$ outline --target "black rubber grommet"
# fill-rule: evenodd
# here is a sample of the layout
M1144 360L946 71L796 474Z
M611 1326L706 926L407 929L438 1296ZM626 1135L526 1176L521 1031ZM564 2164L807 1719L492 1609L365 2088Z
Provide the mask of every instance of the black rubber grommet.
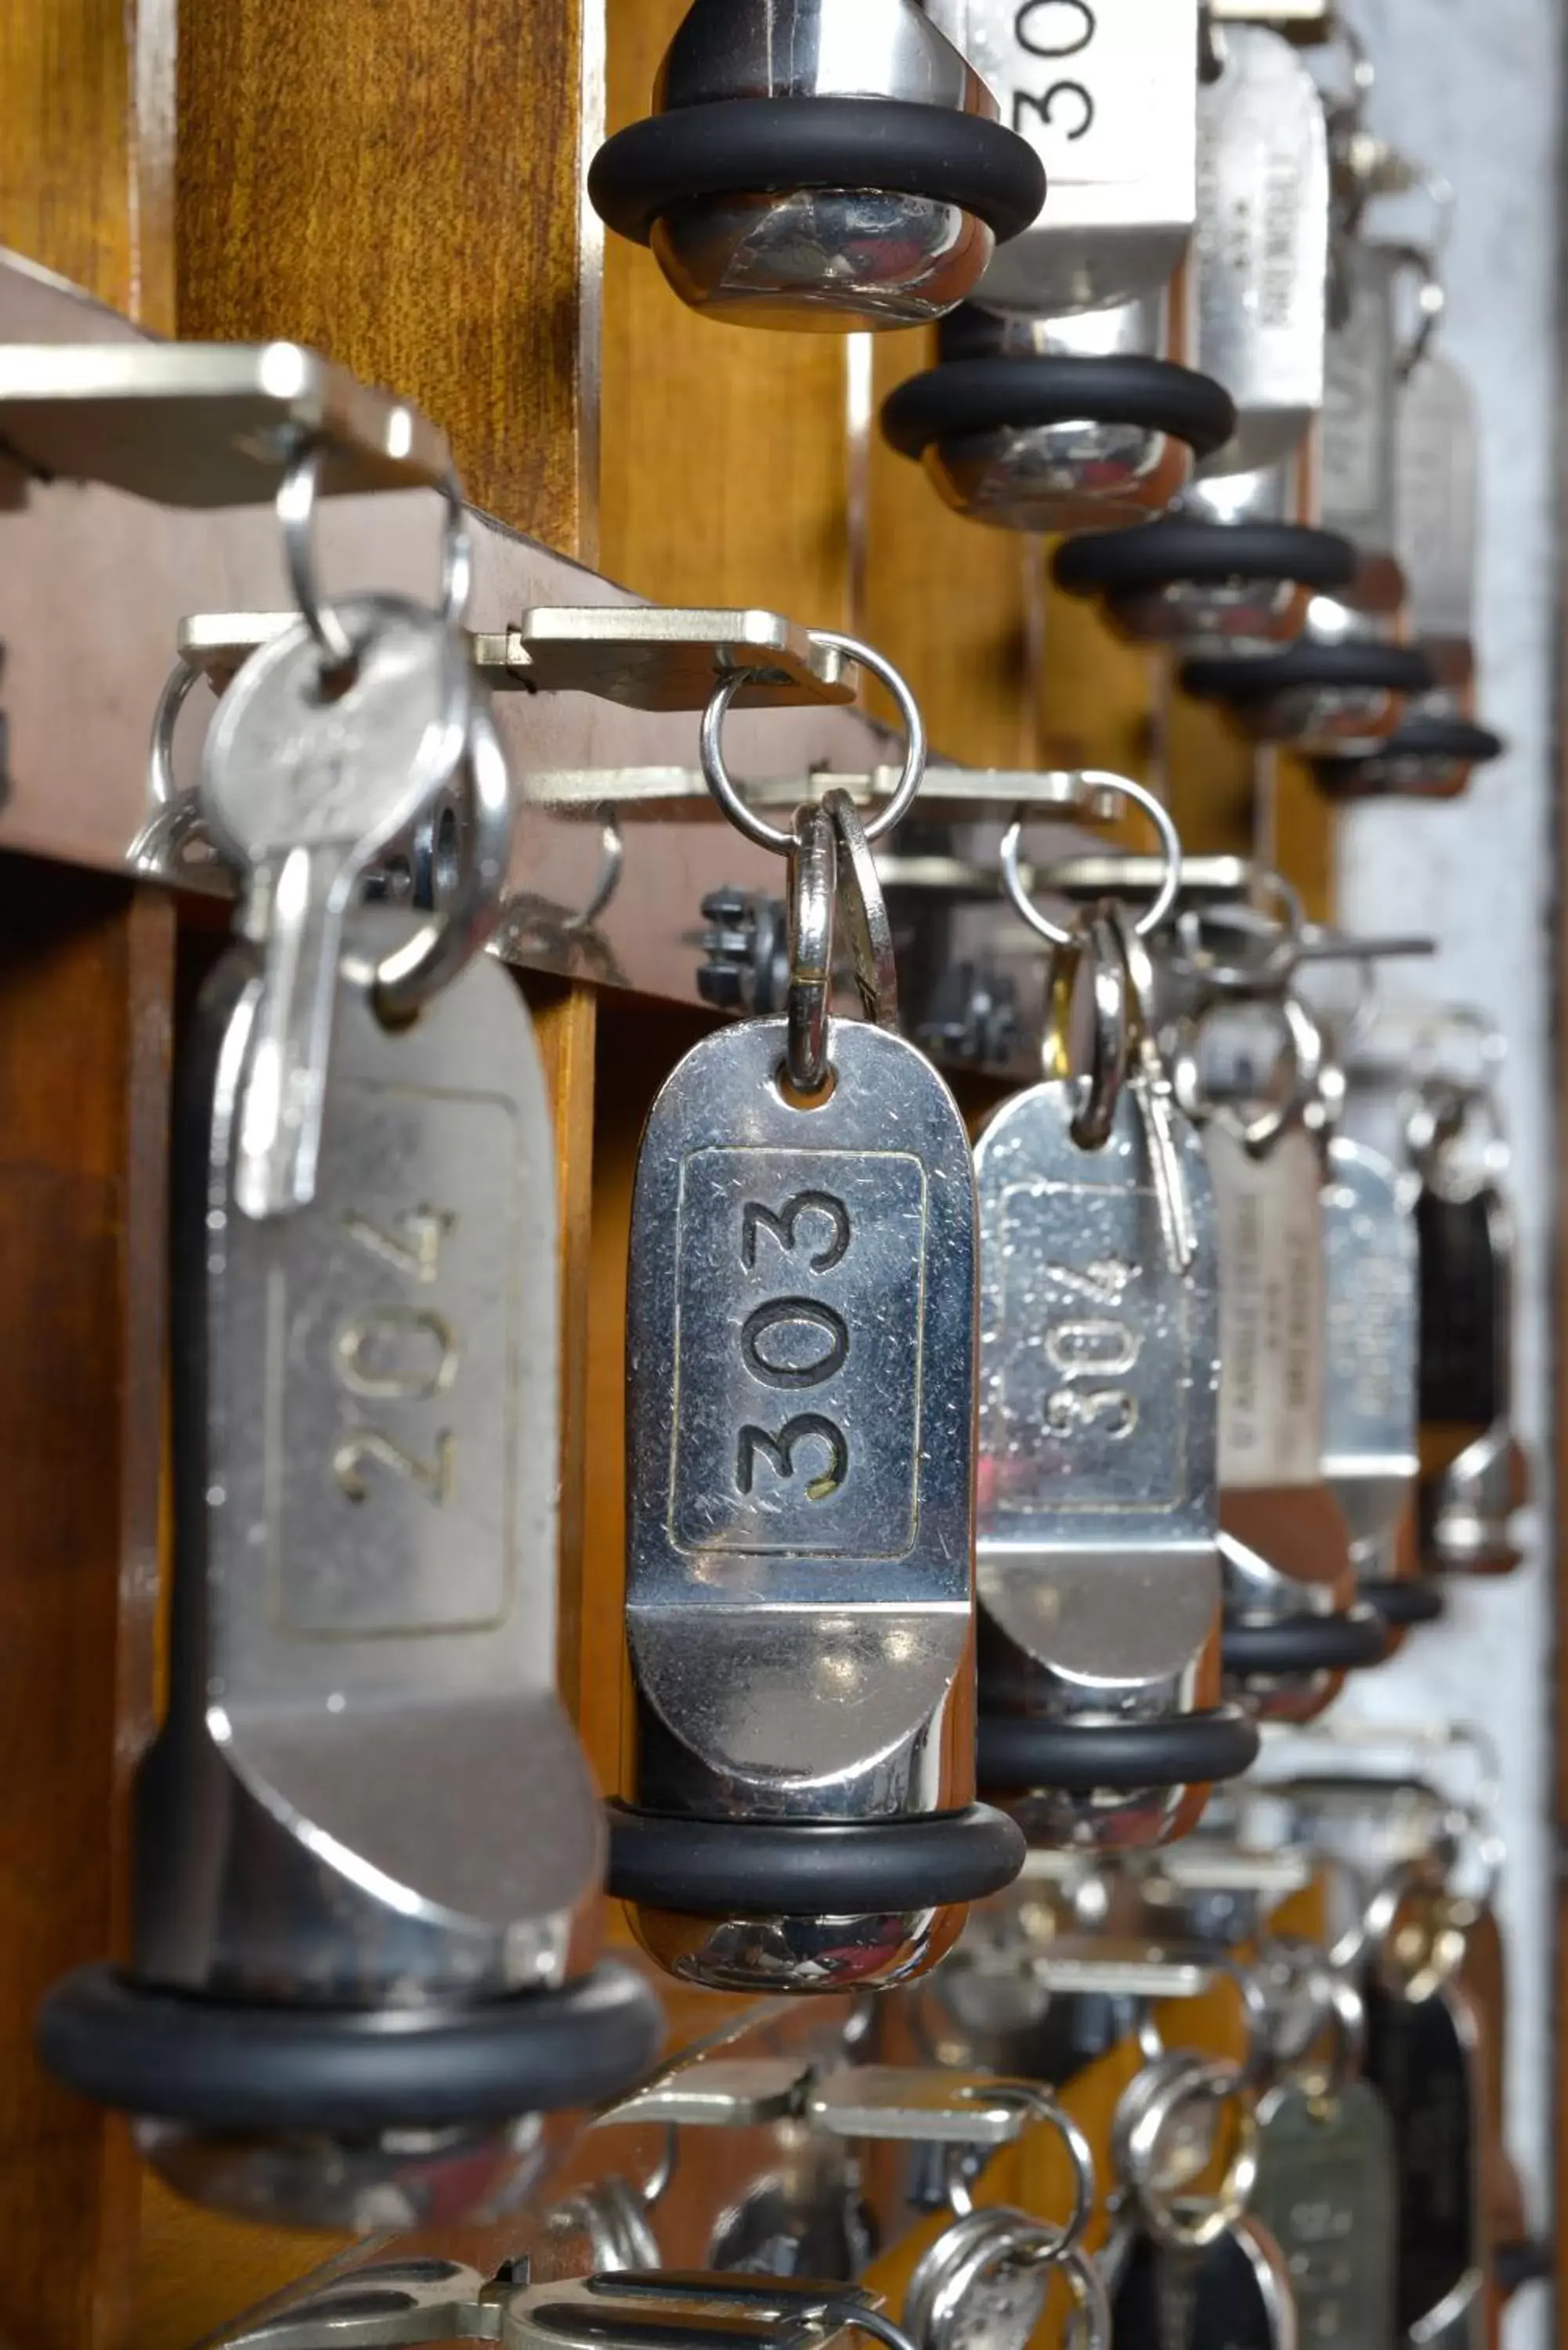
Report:
M1428 761L1444 766L1459 764L1469 766L1485 764L1501 755L1507 745L1491 729L1456 717L1416 712L1408 715L1373 754L1343 759L1323 758L1314 763L1314 775L1318 786L1329 799L1399 794L1399 784L1386 780L1396 763ZM1412 795L1419 795L1419 785L1407 786Z
M610 229L645 244L658 218L673 209L710 196L747 195L811 188L882 189L951 203L975 214L1003 242L1033 224L1045 200L1045 175L1038 156L1023 139L998 122L945 106L842 96L809 98L738 98L679 108L637 121L616 133L598 149L588 170L587 192L596 210Z
M1506 2297L1531 2283L1551 2282L1554 2273L1554 2251L1550 2243L1529 2240L1496 2245L1491 2257L1492 2274L1500 2293Z
M881 409L881 429L890 446L906 456L918 457L933 443L992 431L1085 421L1125 424L1166 432L1184 441L1199 458L1221 447L1235 429L1236 412L1230 395L1218 381L1164 359L1123 354L1102 357L1021 355L951 360L907 380L891 392Z
M606 1807L611 1834L607 1887L614 1896L649 1907L702 1916L813 1917L894 1912L964 1902L998 1891L1014 1880L1027 1849L1015 1823L987 1805L976 1804L961 1813L866 1824L735 1823L649 1813L614 1801Z
M1254 705L1300 689L1371 690L1416 695L1431 690L1436 680L1426 654L1414 648L1360 639L1334 644L1303 639L1280 653L1261 657L1197 657L1183 663L1180 673L1181 690L1197 698Z
M981 1712L978 1728L978 1778L987 1792L1060 1789L1070 1794L1100 1789L1128 1792L1227 1780L1243 1773L1256 1759L1261 1738L1257 1726L1233 1706L1223 1706L1164 1721L1091 1724Z
M1359 1606L1340 1613L1318 1616L1303 1615L1272 1623L1224 1622L1221 1656L1226 1672L1241 1676L1280 1676L1358 1669L1381 1662L1386 1651L1386 1629L1382 1617L1370 1607Z
M1178 517L1155 520L1141 527L1073 536L1058 546L1052 567L1056 585L1076 596L1132 594L1189 583L1206 585L1241 579L1291 583L1329 593L1350 586L1358 562L1353 543L1335 533L1292 524L1222 524Z
M1423 1575L1407 1577L1364 1579L1358 1585L1359 1596L1391 1629L1401 1629L1441 1619L1446 1611L1447 1600L1442 1589L1434 1580Z
M232 2134L300 2130L351 2135L388 2128L476 2123L597 2103L639 2080L659 2053L664 2028L659 2006L642 1977L625 1966L607 1963L566 1987L466 2006L359 2011L227 2003L142 1985L107 1966L80 1969L52 1988L39 2014L36 2041L44 2064L57 2078L86 2097L128 2112Z

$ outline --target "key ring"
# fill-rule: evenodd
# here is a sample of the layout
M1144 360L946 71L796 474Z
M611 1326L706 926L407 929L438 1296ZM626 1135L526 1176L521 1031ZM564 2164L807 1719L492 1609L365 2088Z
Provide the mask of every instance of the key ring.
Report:
M1245 2074L1254 2088L1273 2086L1282 2073L1298 2081L1314 2101L1332 2107L1362 2072L1366 2041L1365 2002L1352 1977L1326 1952L1307 1942L1271 1939L1262 1947L1253 1973L1262 2002L1262 2020L1253 2030L1251 2016ZM1282 2035L1285 2002L1302 1987L1307 1991L1310 2005L1306 2032L1287 2043ZM1326 2065L1306 2066L1326 2024L1332 2033ZM1271 1971L1275 1979L1272 1991L1265 1988L1265 1978Z
M1121 927L1110 905L1103 903L1076 915L1071 932L1072 952L1059 952L1053 964L1043 1062L1047 1076L1072 1074L1067 1053L1067 1035L1078 973L1087 962L1092 1019L1090 1056L1083 1099L1073 1115L1069 1130L1075 1145L1089 1152L1102 1149L1108 1140L1127 1076L1138 1006Z
M789 973L786 1002L786 1063L789 1080L795 1092L807 1097L821 1093L829 1078L829 1014L836 869L836 832L831 816L819 806L805 806L796 811L789 871L788 918Z
M172 753L178 718L188 697L203 672L182 656L175 660L160 695L153 719L149 754L148 785L150 800L155 808L167 808L182 796L173 775Z
M298 609L321 653L328 672L352 667L359 653L344 627L335 604L319 596L314 547L313 521L319 493L319 475L329 445L320 438L305 440L288 463L276 493L275 511L282 535L287 576ZM467 609L472 577L472 534L456 473L449 472L439 486L447 509L442 547L441 616L449 627L458 628Z
M987 2083L983 2094L987 2101L1013 2105L1039 2122L1051 2125L1065 2147L1074 2169L1074 2203L1066 2222L1054 2224L1032 2219L1030 2224L1043 2230L1053 2249L1038 2253L1042 2262L1057 2259L1080 2241L1094 2210L1096 2181L1093 2151L1084 2132L1071 2116L1039 2085L1022 2081L997 2080ZM959 2141L945 2147L944 2184L950 2207L958 2218L969 2218L977 2209L962 2163L971 2149Z
M1178 1105L1189 1118L1200 1123L1213 1117L1235 1131L1250 1157L1264 1158L1293 1125L1302 1121L1318 1098L1324 1053L1322 1029L1299 997L1288 991L1268 999L1281 1015L1290 1085L1281 1098L1251 1118L1241 1118L1228 1105L1212 1101L1204 1093L1198 1061L1198 1043L1211 1005L1177 1023L1177 1045L1170 1062L1171 1085Z
M481 951L496 925L510 855L514 807L509 769L491 711L483 698L476 698L471 712L463 775L469 815L468 849L452 901L376 968L375 1000L379 1016L392 1024L410 1019Z
M1298 892L1283 875L1271 868L1254 874L1251 885L1265 900L1272 898L1278 915L1263 952L1254 963L1237 959L1228 962L1204 949L1202 939L1205 922L1220 930L1229 927L1244 938L1257 934L1257 924L1267 921L1271 909L1250 899L1243 904L1215 906L1203 914L1192 906L1184 910L1177 920L1170 962L1179 975L1195 980L1216 993L1254 993L1284 987L1294 972L1306 929L1304 909Z
M854 638L835 631L815 630L815 641L836 649L881 681L895 702L905 729L906 748L898 781L888 803L863 827L865 842L873 844L886 836L906 815L922 781L927 757L926 729L917 701L899 671L875 649ZM742 798L723 758L722 738L724 720L736 695L760 674L753 670L741 670L722 678L702 712L699 735L701 766L708 788L727 817L746 838L762 847L788 855L795 846L792 834L757 816Z
M1145 940L1165 922L1178 897L1181 883L1182 856L1179 836L1168 808L1141 784L1107 771L1084 770L1079 780L1087 794L1109 793L1139 807L1155 826L1166 860L1166 870L1159 890L1134 926L1136 936ZM1070 950L1077 944L1073 931L1043 914L1025 887L1020 867L1020 843L1026 813L1020 808L1004 832L999 851L1005 891L1016 912L1035 932L1059 950Z
M834 787L823 795L822 805L836 830L839 877L849 881L845 906L856 984L866 1019L892 1032L898 1033L898 983L892 931L867 832L853 800L842 787Z
M1260 2136L1255 2109L1241 2067L1229 2060L1207 2059L1190 2052L1173 2052L1140 2074L1125 2092L1113 2120L1112 2135L1117 2167L1139 2207L1150 2233L1167 2246L1204 2249L1243 2216L1256 2181L1260 2154ZM1157 2182L1154 2168L1160 2139L1177 2113L1197 2103L1233 2104L1236 2111L1236 2138L1220 2185L1208 2196L1173 2195Z
M1097 2263L1075 2243L1053 2265L1066 2279L1073 2304L1064 2342L1064 2350L1107 2350L1112 2339L1112 2319L1107 2292Z

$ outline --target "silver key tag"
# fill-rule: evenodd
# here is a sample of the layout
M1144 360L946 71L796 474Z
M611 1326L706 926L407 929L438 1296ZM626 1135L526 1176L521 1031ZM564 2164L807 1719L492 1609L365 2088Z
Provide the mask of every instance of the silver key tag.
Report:
M1399 2339L1456 2350L1483 2350L1488 2339L1483 2238L1485 2119L1480 2091L1480 2052L1478 2022L1463 1987L1450 1980L1419 2001L1400 1998L1374 1980L1366 1992L1366 2071L1389 2111L1397 2172L1397 2322Z
M1378 1152L1338 1136L1328 1146L1328 1178L1322 1191L1326 1330L1324 1474L1339 1500L1350 1530L1352 1559L1359 1576L1375 1578L1397 1574L1395 1545L1418 1473L1416 1385L1417 1347L1416 1237L1413 1214L1414 1185Z
M981 1616L982 1787L1010 1787L1010 1808L1045 1840L1096 1835L1112 1843L1157 1840L1191 1825L1198 1807L1186 1785L1069 1794L1044 1770L1032 1782L1024 1767L1029 1716L1056 1732L1084 1713L1102 1726L1120 1710L1150 1726L1213 1704L1218 1684L1216 1407L1219 1376L1216 1232L1203 1151L1189 1120L1168 1107L1166 1138L1176 1155L1194 1249L1184 1273L1168 1250L1152 1131L1136 1088L1123 1089L1103 1149L1086 1150L1072 1139L1084 1092L1080 1080L1048 1079L1002 1104L974 1147L981 1226L981 1393L977 1589Z
M409 1025L389 1030L374 1010L372 965L357 960L338 971L317 1186L309 1206L261 1222L237 1211L240 1106L263 1029L266 980L244 947L226 959L204 992L182 1095L176 1281L177 1585L173 1706L139 1783L137 1970L157 1982L232 1999L342 2002L480 1998L559 1983L582 1964L601 1872L603 1832L594 1787L556 1692L556 1331L553 1134L537 1050L513 980L479 956ZM365 924L379 947L408 926L385 915Z
M223 698L205 741L201 787L202 814L216 846L245 872L241 929L265 948L265 977L239 1101L234 1197L241 1213L263 1219L309 1205L316 1180L337 972L348 918L361 879L376 855L430 806L458 768L467 738L472 691L466 639L436 613L401 598L380 596L350 598L337 609L359 654L347 680L327 679L318 645L303 619L254 651Z
M1261 26L1237 25L1225 29L1219 73L1198 90L1198 213L1194 249L1198 294L1198 367L1224 384L1237 404L1238 430L1224 448L1203 464L1204 475L1248 473L1278 465L1301 444L1323 406L1329 201L1326 120L1321 95L1301 56L1280 35Z
M1036 224L996 251L972 298L989 308L1039 316L1101 307L1164 288L1183 258L1195 214L1197 0L1121 0L1115 8L1083 0L929 0L928 12L969 60L998 100L1002 120L1033 146L1046 166L1050 193Z
M961 2214L922 2253L910 2278L903 2310L903 2324L919 2350L1027 2350L1045 2312L1054 2271L1061 2275L1071 2295L1072 2315L1061 2339L1077 2350L1109 2350L1109 2307L1097 2267L1078 2248L1067 2230L1044 2223L1012 2207L992 2205Z
M701 1041L673 1073L653 1106L639 1158L632 1217L628 1326L628 1556L626 1622L637 1696L635 1813L725 1824L723 1879L734 1885L735 1914L669 1943L651 1913L684 1908L632 1886L632 1834L617 1824L613 1876L653 1954L700 1979L794 1987L872 1979L929 1948L938 1900L878 1902L867 1874L865 1909L848 1880L815 1917L804 1877L765 1909L785 1924L762 1932L738 1879L742 1859L764 1852L760 1828L788 1824L793 1835L858 1824L867 1854L890 1852L880 1828L966 1807L973 1795L971 1600L975 1253L973 1172L966 1133L947 1087L918 1050L882 1028L835 1019L827 1031L832 1083L814 1107L797 1107L784 1089L787 1023L775 1019L744 1022ZM683 1879L694 1832L670 1852ZM1014 1872L1022 1851L1012 1845L992 1887ZM819 1837L814 1866L837 1868ZM941 1911L943 1946L957 1919Z
M1266 1618L1322 1606L1346 1607L1354 1592L1346 1528L1337 1503L1324 1480L1325 1325L1321 1158L1317 1140L1298 1123L1287 1124L1264 1151L1250 1150L1230 1117L1215 1116L1203 1128L1220 1233L1220 1352L1219 1462L1228 1602L1241 1613Z
M1396 413L1397 550L1408 588L1407 610L1413 635L1434 663L1439 684L1452 693L1463 693L1474 678L1473 608L1477 556L1477 436L1473 406L1467 382L1441 350L1427 353L1398 390Z
M1294 2296L1285 2259L1270 2230L1251 2213L1231 2223L1202 2249L1163 2246L1147 2234L1135 2233L1117 2248L1111 2264L1115 2281L1111 2299L1113 2350L1297 2350L1299 2337Z
M1390 250L1342 233L1334 238L1332 260L1330 326L1325 346L1324 402L1320 442L1321 525L1352 538L1366 561L1394 556L1397 548L1396 423L1397 361L1392 282L1401 265Z
M1303 2344L1333 2341L1349 2350L1386 2350L1394 2337L1396 2187L1394 2136L1381 2097L1366 2081L1350 2081L1329 2098L1319 2098L1290 2082L1270 2092L1260 2106L1261 2152L1251 2209L1272 2234L1285 2260Z

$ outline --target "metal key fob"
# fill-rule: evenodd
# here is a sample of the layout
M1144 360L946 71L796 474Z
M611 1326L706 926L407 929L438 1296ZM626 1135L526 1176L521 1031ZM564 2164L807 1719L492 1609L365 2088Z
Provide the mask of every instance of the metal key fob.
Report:
M1395 2142L1387 2114L1375 2086L1353 2079L1323 2099L1293 2082L1270 2092L1260 2109L1262 2152L1251 2208L1270 2230L1282 2253L1294 2297L1302 2343L1335 2342L1347 2350L1386 2350L1394 2327Z
M1298 53L1266 27L1238 25L1225 28L1218 74L1198 92L1198 212L1194 250L1198 316L1198 366L1224 384L1237 405L1238 430L1225 448L1204 463L1205 477L1271 469L1289 459L1307 436L1323 405L1329 190L1326 127L1321 94Z
M1479 2022L1463 1986L1450 1979L1420 2001L1401 1998L1375 1981L1366 1991L1366 2072L1384 2099L1391 2117L1397 2173L1396 2230L1397 2334L1401 2342L1442 2345L1444 2350L1485 2350L1488 2335L1483 2206L1485 2122Z
M1234 2221L1201 2250L1162 2246L1140 2232L1112 2251L1112 2340L1114 2350L1297 2350L1299 2336L1294 2296L1285 2260L1270 2230L1252 2214Z
M1073 1136L1084 1090L1076 1079L1051 1079L1013 1097L990 1120L974 1149L981 1216L981 1450L978 1562L981 1789L1002 1796L1034 1842L1121 1846L1158 1842L1190 1828L1207 1794L1206 1749L1220 1732L1215 1420L1218 1378L1217 1234L1201 1147L1188 1119L1175 1114L1168 1132L1189 1204L1192 1255L1184 1270L1171 1257L1147 1122L1133 1089L1122 1093L1104 1148L1086 1150Z
M922 1970L956 1934L965 1899L1010 1879L1023 1854L1014 1828L972 1798L971 1509L975 1282L974 1188L967 1136L946 1086L915 1049L884 1028L834 1020L827 1038L833 1081L815 1106L797 1106L784 1090L786 1023L757 1019L705 1038L678 1067L653 1106L639 1156L633 1208L628 1337L628 1518L627 1630L637 1695L631 1800L612 1809L612 1879L649 1952L689 1979L734 1988L824 1989L894 1980Z
M628 1970L593 1970L604 1834L592 1780L556 1692L556 1336L553 1137L536 1046L511 976L481 954L410 1024L389 1029L376 1012L374 961L350 958L337 976L319 1158L310 1203L259 1222L238 1207L239 1108L265 1035L259 958L243 946L220 963L200 999L179 1093L173 1232L175 1566L169 1712L137 1778L133 1972L70 1979L45 2015L45 2052L75 2085L140 2116L151 2158L186 2193L275 2222L371 2228L484 2209L526 2183L542 2155L539 2110L590 2103L635 2078L658 2045L657 2007ZM378 954L408 933L400 918L361 916Z
M1376 1151L1337 1136L1329 1145L1328 1179L1322 1192L1326 1315L1324 1476L1345 1514L1358 1579L1394 1576L1399 1533L1414 1492L1417 1471L1417 1261L1412 1183Z
M1325 1324L1320 1149L1300 1123L1288 1123L1263 1150L1251 1149L1229 1118L1213 1118L1204 1129L1220 1234L1220 1380L1219 1447L1228 1673L1265 1718L1311 1719L1338 1689L1336 1634L1320 1619L1344 1618L1355 1590L1346 1520L1323 1473ZM1374 1623L1371 1654L1381 1648Z

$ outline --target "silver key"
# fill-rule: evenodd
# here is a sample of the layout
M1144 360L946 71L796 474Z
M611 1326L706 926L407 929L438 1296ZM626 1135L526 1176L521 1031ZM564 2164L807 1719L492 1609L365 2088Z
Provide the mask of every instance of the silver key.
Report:
M203 815L216 842L239 860L246 875L241 926L266 952L255 1043L237 1114L236 1204L250 1218L272 1217L307 1204L314 1195L334 996L347 917L358 883L374 858L428 807L456 770L466 739L472 693L465 640L435 613L391 596L354 598L339 607L346 629L361 650L354 673L337 692L325 691L320 652L302 621L257 650L227 691L206 742L201 790Z

